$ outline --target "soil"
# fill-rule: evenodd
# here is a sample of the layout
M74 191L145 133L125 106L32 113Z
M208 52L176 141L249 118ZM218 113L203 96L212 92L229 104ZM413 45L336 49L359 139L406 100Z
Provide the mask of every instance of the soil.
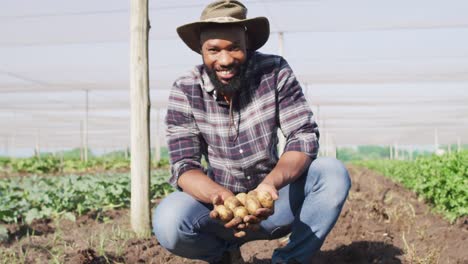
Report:
M353 185L338 222L328 237L321 249L314 257L312 263L468 263L468 217L462 218L452 225L433 211L414 194L385 178L371 171L355 167L349 167ZM0 258L12 263L20 262L29 263L72 263L76 264L101 263L204 263L206 262L184 259L171 254L161 247L155 237L148 239L136 239L130 231L128 209L103 212L95 211L79 217L76 221L64 220L44 220L36 221L29 225L8 225L9 239L0 244ZM250 264L268 264L273 250L287 243L283 240L251 242L241 247L243 259Z

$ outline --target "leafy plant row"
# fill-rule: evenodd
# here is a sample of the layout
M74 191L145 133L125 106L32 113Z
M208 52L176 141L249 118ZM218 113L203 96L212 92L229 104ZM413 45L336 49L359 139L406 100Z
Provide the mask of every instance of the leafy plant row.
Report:
M414 161L382 160L360 161L354 163L377 171L399 182L408 188L414 191L434 206L437 210L441 212L452 222L459 217L468 215L468 150L457 153L438 156L434 155L430 157L419 158Z
M64 216L74 218L75 213L79 215L91 210L95 210L115 208L128 207L130 203L130 176L127 174L114 174L112 175L104 174L102 175L89 175L79 176L75 175L56 177L41 177L37 176L0 179L0 222L8 223L19 222L30 222L35 219L50 217ZM151 177L151 184L150 191L152 199L166 196L166 195L174 190L166 181L168 174L167 170L158 170Z
M78 158L73 158L63 159L50 155L39 158L38 157L22 158L0 158L0 171L3 171L7 173L20 173L39 174L62 173L83 173L91 171L109 171L128 170L130 167L130 161L128 158L120 157L106 157L102 158L94 157L86 162L82 161ZM152 167L162 167L168 165L168 159L162 159L159 163L153 162Z

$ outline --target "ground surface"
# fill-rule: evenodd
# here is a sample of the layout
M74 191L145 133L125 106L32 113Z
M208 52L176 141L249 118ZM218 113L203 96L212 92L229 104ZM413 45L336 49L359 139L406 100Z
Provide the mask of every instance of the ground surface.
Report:
M431 212L429 208L412 193L373 172L361 168L349 167L353 186L340 218L321 249L314 258L312 263L468 263L468 218L460 219L454 224L450 224L439 216ZM9 240L0 245L0 263L125 263L205 263L180 258L169 253L159 246L155 238L145 240L133 238L129 230L128 210L122 210L102 213L92 212L79 218L74 222L67 220L54 221L50 220L37 221L28 226L9 225ZM244 245L241 249L243 257L250 264L267 264L274 248L281 246L281 241L257 241Z

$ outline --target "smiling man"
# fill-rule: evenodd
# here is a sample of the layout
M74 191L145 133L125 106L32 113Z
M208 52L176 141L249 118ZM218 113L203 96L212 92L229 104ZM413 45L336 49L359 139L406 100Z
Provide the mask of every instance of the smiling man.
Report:
M290 233L289 242L286 246L276 249L272 257L272 263L309 263L312 256L320 247L337 220L350 188L350 181L347 171L342 163L332 158L317 158L319 133L310 108L304 97L300 85L286 61L280 56L263 54L257 51L269 38L269 23L266 17L246 18L247 8L238 1L217 1L208 5L202 13L200 21L182 26L177 29L178 34L188 47L201 55L204 64L196 66L191 73L176 80L170 94L166 123L172 175L170 181L178 190L167 197L156 207L153 219L153 230L161 245L173 253L187 258L204 260L213 263L241 263L239 247L248 241L264 239L277 239ZM274 210L262 208L243 219L249 226L235 218L227 223L222 223L214 207L233 195L252 190L268 192L276 200ZM279 157L277 149L277 128L281 131L287 139L283 154ZM206 160L206 166L202 165L202 159Z

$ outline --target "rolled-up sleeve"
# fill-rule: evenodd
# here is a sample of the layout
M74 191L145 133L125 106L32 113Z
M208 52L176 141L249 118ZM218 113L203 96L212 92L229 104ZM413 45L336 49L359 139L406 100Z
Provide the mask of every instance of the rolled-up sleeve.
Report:
M204 170L201 164L200 137L200 131L196 125L190 105L187 96L183 91L180 84L177 81L173 86L169 98L168 110L166 116L168 149L171 162L171 173L170 184L179 189L177 182L180 176L185 172L194 169Z
M280 68L277 79L279 118L280 128L283 134L286 138L286 143L284 152L291 151L299 151L305 153L313 159L317 157L319 146L319 132L318 127L314 119L313 113L308 104L302 91L301 87L288 63L283 59L281 59Z

